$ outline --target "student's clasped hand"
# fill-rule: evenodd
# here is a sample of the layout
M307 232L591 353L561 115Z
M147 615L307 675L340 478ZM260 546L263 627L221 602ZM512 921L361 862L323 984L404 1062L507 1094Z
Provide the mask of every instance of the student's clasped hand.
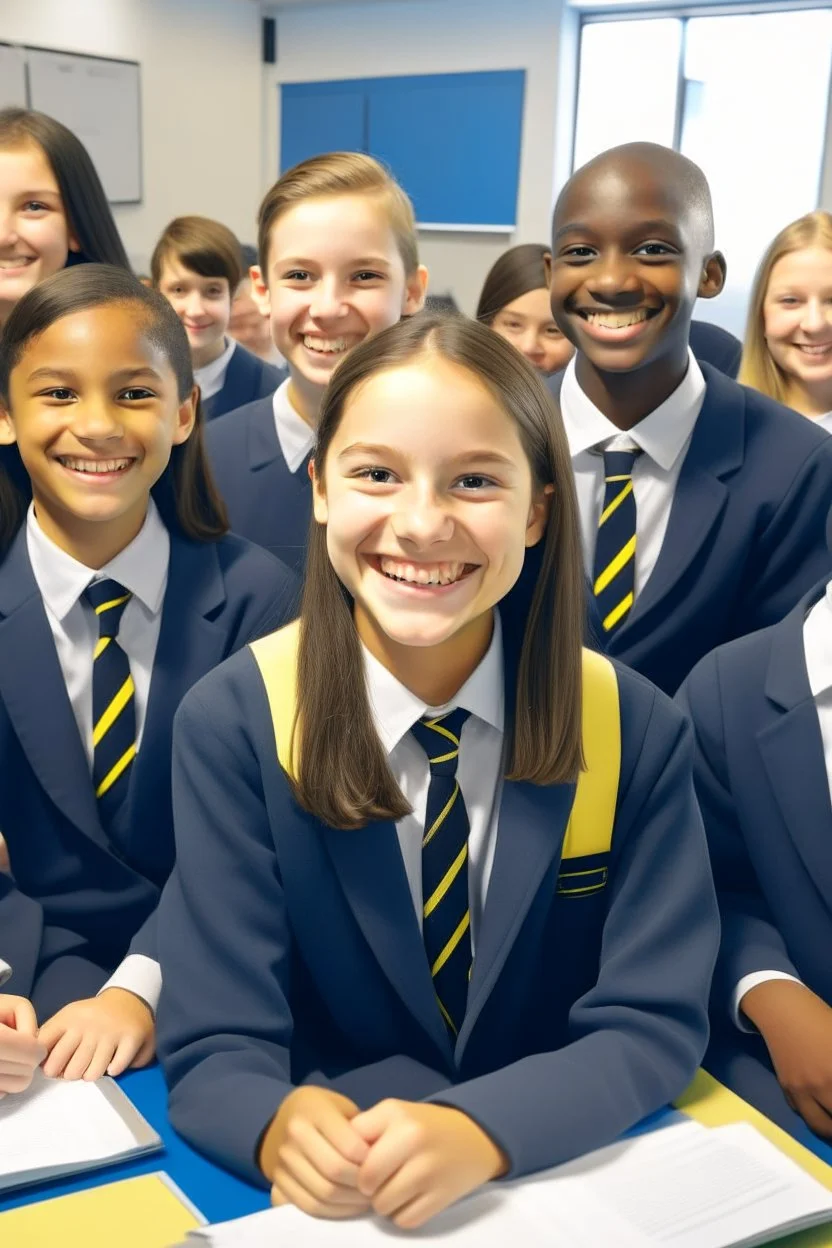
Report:
M153 1014L141 998L122 988L108 988L97 997L72 1002L56 1013L40 1028L39 1039L45 1045L48 1055L43 1067L45 1075L54 1078L96 1080L106 1074L113 1076L121 1074L130 1066L144 1066L153 1059L155 1048L155 1030Z
M272 1182L272 1204L292 1203L310 1215L332 1219L352 1218L371 1209L405 1229L415 1229L459 1199L507 1170L507 1160L488 1135L462 1112L442 1106L387 1099L362 1113L350 1099L329 1090L311 1087L296 1089L286 1098L263 1139L259 1163Z
M786 980L771 980L748 991L742 1002L743 1012L759 1030L768 1048L777 1077L791 1106L800 1114L812 1130L822 1137L832 1138L832 1008L802 984Z
M38 1036L37 1020L33 1007L25 998L8 995L0 995L0 1098L9 1093L23 1092L28 1088L35 1071L46 1056L46 1048Z

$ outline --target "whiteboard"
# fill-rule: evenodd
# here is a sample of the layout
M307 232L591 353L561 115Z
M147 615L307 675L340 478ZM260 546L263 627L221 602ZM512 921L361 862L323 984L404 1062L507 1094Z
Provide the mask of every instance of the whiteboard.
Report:
M139 65L134 63L31 48L27 48L30 107L53 117L73 131L87 149L102 181L108 200L112 203L137 202L142 196L141 157L140 93Z
M23 50L12 46L0 45L0 108L14 106L26 108L27 104L25 58Z

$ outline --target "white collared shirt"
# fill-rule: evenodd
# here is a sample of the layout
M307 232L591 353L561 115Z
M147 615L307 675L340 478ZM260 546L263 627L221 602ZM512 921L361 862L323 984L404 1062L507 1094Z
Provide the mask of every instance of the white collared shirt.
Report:
M273 397L273 407L276 431L282 454L291 473L296 473L309 453L314 449L315 439L315 432L298 413L291 403L289 396L290 378L287 378L277 389Z
M810 689L815 702L821 736L831 803L832 805L832 582L829 582L824 594L807 613L803 628L803 639L805 660ZM733 1018L742 1031L754 1031L740 1012L741 999L753 988L770 980L782 979L801 982L785 971L763 970L744 976L739 982L735 990L732 1004Z
M375 724L397 782L413 811L395 824L416 915L421 928L423 907L421 869L421 858L430 774L426 753L409 732L413 724L426 715L439 716L460 706L471 713L461 731L457 777L469 820L469 898L472 950L480 927L496 846L498 816L503 780L504 702L502 633L499 613L495 611L492 640L484 657L454 698L445 707L429 707L401 683L364 648L367 688Z
M93 758L93 652L99 633L95 612L81 597L91 581L111 577L133 594L120 620L118 642L127 655L133 679L138 748L140 747L167 583L171 539L154 503L150 498L146 519L137 537L101 570L89 569L56 545L41 529L31 505L27 517L27 547L35 580L40 590L76 723L92 774ZM138 995L155 1011L161 986L159 963L142 955L128 955L104 987L122 987Z
M10 977L12 973L12 968L4 960L0 959L0 986L2 986Z
M705 396L706 383L698 363L689 350L688 369L680 385L662 404L624 434L590 400L578 384L574 357L566 368L560 392L560 405L574 471L586 569L592 578L597 533L604 495L603 457L593 448L608 447L615 449L636 446L643 452L635 460L632 475L637 514L637 542L635 562L635 595L640 594L656 565L667 528L677 482Z
M199 388L203 400L210 398L220 392L224 385L228 366L238 344L233 338L226 338L224 352L210 363L200 368L194 368L194 379Z
M816 418L814 418L813 423L818 427L829 433L832 433L832 412L828 412Z

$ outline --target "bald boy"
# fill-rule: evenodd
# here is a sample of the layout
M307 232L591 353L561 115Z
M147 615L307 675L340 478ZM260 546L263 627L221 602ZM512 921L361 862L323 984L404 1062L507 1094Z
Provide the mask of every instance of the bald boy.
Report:
M715 245L711 196L703 172L692 162L664 146L640 143L610 149L576 172L561 192L554 211L551 293L554 318L577 350L561 381L559 396L575 474L585 558L608 651L644 674L673 694L697 661L717 645L780 620L809 589L832 571L824 530L832 496L832 439L799 416L694 359L688 342L696 298L712 298L723 289L727 264Z

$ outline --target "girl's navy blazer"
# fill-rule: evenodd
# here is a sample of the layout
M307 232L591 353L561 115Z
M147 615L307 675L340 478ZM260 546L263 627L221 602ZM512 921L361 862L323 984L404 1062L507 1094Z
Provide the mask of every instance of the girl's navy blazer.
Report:
M229 361L222 389L201 403L206 422L210 421L257 399L272 395L286 377L286 371L266 362L238 343Z
M299 808L278 762L270 708L256 659L246 650L206 677L183 700L175 724L173 777L178 861L159 907L158 938L165 976L158 1016L158 1045L171 1093L171 1121L184 1136L213 1159L262 1184L255 1157L261 1134L292 1087L305 1082L334 1088L366 1107L387 1096L434 1100L469 1113L509 1155L512 1175L529 1172L596 1148L683 1091L701 1059L707 1038L707 1001L718 941L717 913L701 820L692 789L690 731L678 710L642 677L618 666L622 759L611 851L603 856L602 886L593 890L559 889L560 855L576 786L504 782L493 872L477 943L466 1016L454 1048L440 1016L394 826L380 821L356 831L333 830Z
M171 531L169 571L141 747L131 771L129 790L117 825L106 835L99 818L88 763L66 689L48 619L29 561L24 525L0 568L0 826L8 843L14 879L0 874L0 947L14 971L6 990L32 998L42 1018L73 999L94 995L128 951L156 958L155 906L173 864L174 846L170 792L172 722L179 701L197 680L248 641L293 617L297 590L295 575L264 551L233 535L202 544Z
M299 572L303 568L312 512L311 486L306 463L293 474L288 468L278 440L272 400L268 398L256 401L209 424L205 432L205 441L213 475L227 508L232 530L269 550Z
M741 1032L730 1018L732 995L744 975L772 969L794 976L832 1005L832 803L817 709L811 692L804 654L803 627L806 614L825 592L825 582L814 587L778 625L718 648L695 668L676 698L692 719L696 741L695 780L711 853L722 922L722 937L713 997L714 1043L710 1063L734 1088L788 1128L794 1119L775 1080L754 1069L755 1064L771 1065L760 1037Z

